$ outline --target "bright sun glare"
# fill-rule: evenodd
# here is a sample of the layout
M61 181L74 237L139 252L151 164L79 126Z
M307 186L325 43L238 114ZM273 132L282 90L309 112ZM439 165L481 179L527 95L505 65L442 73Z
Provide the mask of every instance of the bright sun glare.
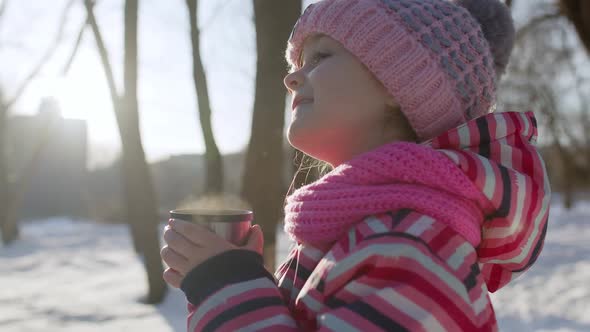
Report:
M99 76L100 72L96 73L86 71L84 72L72 73L65 77L49 79L44 82L44 94L55 98L59 105L62 117L68 119L77 119L86 121L89 134L100 140L105 140L113 134L113 130L116 125L112 104L104 79Z
M112 112L112 108L110 104L110 100L106 98L99 93L102 89L90 80L81 81L77 80L64 78L57 80L53 95L58 101L61 107L62 115L64 118L75 119L80 119L90 121L101 120L101 117L104 117L104 112Z

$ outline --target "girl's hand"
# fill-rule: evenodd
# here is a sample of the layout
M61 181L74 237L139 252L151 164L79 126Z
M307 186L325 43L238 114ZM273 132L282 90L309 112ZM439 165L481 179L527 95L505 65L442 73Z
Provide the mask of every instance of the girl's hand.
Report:
M229 250L240 248L255 251L262 255L263 247L263 236L262 231L259 225L253 225L250 229L250 233L248 237L247 242L244 246L239 247L227 241L203 226L177 219L169 219L169 225L165 227L164 240L168 244L161 249L161 256L164 261L169 267L164 271L163 276L164 280L172 286L176 288L180 288L181 282L188 272L208 259Z

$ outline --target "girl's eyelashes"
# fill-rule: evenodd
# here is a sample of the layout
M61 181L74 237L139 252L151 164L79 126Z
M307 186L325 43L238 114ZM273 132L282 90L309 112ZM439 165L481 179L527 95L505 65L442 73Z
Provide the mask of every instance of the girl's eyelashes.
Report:
M309 60L305 61L304 60L304 65L310 64L313 67L315 67L321 60L326 58L330 56L331 54L323 52L316 52L311 55Z

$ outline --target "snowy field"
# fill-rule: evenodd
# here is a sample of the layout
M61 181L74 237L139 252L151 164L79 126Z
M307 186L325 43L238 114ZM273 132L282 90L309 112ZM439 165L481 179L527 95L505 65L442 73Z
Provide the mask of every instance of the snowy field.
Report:
M0 249L0 332L42 332L67 331L86 332L185 331L185 299L180 291L171 289L164 303L158 306L143 305L138 301L145 292L146 280L139 259L134 255L126 227L121 225L103 225L90 222L51 219L22 225L22 239L10 247ZM540 259L524 276L492 296L502 331L590 331L590 202L581 202L571 211L565 211L558 204L552 207L548 237ZM284 234L280 234L282 246L277 254L279 260L285 256L289 243Z

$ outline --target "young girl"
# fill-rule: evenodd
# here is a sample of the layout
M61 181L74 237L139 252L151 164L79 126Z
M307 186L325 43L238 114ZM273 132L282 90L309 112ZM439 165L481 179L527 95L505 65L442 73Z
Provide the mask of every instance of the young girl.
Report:
M499 329L488 294L501 288L531 266L542 250L547 224L550 190L543 161L534 146L537 135L536 121L532 113L493 113L498 81L507 64L515 36L509 9L498 0L322 0L308 7L298 21L288 42L287 58L293 69L284 81L293 98L293 114L287 137L293 146L335 167L328 174L288 196L285 211L285 230L297 244L273 276L262 266L262 231L255 225L245 247L234 246L197 226L173 219L166 231L162 257L170 267L164 274L165 281L183 290L189 302L188 331L316 331L493 331Z

